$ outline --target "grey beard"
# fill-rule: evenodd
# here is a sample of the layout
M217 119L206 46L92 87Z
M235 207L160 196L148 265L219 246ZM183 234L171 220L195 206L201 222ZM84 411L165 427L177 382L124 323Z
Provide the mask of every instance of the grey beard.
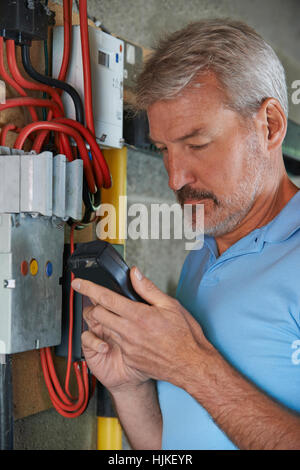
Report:
M221 236L232 231L238 226L251 210L254 204L256 196L263 189L263 177L265 172L270 166L268 159L261 152L258 144L256 134L254 133L248 135L246 165L246 174L244 180L240 182L235 192L221 201L211 192L202 191L198 191L186 188L179 191L177 197L182 206L185 199L191 198L200 199L206 197L213 200L214 206L210 215L211 221L209 225L204 221L204 234L212 236ZM222 219L222 213L224 217L224 211L228 214ZM193 229L195 230L197 224L193 223Z

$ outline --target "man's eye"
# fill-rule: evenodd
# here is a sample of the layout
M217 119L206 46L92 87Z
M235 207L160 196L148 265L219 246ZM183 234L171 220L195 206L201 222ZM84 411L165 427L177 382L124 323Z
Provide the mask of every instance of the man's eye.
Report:
M208 146L208 142L207 144L199 145L189 145L189 148L193 150L200 150L206 148Z
M159 151L163 153L167 152L167 147L162 147L158 148Z

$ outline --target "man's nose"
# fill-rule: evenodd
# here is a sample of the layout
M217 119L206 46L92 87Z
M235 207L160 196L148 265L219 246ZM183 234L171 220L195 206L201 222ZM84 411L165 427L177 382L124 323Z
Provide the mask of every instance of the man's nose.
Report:
M191 184L195 182L195 178L192 171L187 162L182 155L178 155L172 154L169 150L167 169L168 174L169 178L169 183L168 181L169 186L173 191L177 191L187 184Z

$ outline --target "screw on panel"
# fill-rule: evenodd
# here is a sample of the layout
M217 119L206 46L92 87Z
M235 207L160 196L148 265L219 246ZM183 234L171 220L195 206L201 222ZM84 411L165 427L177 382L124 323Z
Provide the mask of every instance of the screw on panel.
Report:
M107 134L102 134L99 140L101 141L99 142L105 142L106 138L107 138Z
M11 280L4 280L3 283L3 287L6 288L15 288L16 286L16 281L13 279L9 279Z

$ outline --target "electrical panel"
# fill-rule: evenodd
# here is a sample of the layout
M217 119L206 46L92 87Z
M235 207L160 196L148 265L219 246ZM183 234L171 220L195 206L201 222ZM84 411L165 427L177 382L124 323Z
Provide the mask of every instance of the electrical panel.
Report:
M62 255L64 244L64 229L63 224L54 222L51 218L43 217L33 217L28 214L0 214L0 354L10 354L59 344L61 339L61 288L59 281L62 274Z
M12 354L29 350L58 345L61 339L62 303L62 291L61 280L63 273L64 232L65 222L71 217L79 220L82 215L82 193L83 163L80 159L69 162L64 155L53 156L51 152L44 152L40 154L28 153L0 146L0 172L1 176L0 195L0 354Z
M124 63L124 42L121 40L94 27L89 27L89 37L93 103L94 120L96 137L99 144L104 147L123 148L123 85ZM77 90L83 100L84 98L84 85L82 69L82 60L80 36L80 26L73 26L72 33L72 49L70 58L69 71L65 80ZM63 44L63 27L54 27L53 34L53 72L54 76L58 76L62 60ZM62 95L67 116L73 118L75 117L73 104L69 96L65 94Z

